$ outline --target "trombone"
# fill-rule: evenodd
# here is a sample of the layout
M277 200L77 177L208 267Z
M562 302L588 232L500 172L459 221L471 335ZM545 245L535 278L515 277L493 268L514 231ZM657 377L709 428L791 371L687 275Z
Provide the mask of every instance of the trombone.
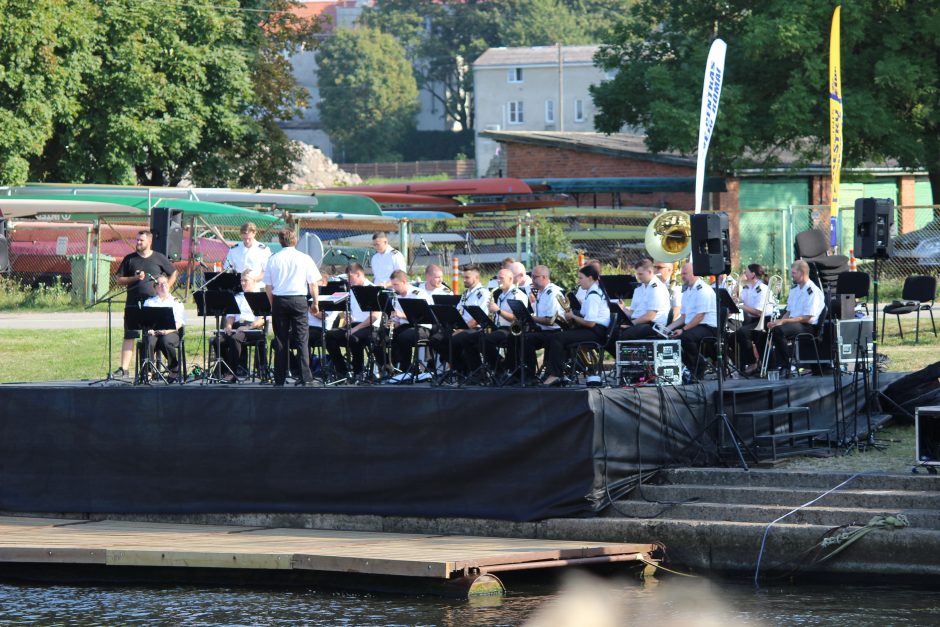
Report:
M762 302L761 310L762 314L766 311L767 305L771 302L778 303L772 310L769 316L772 321L778 319L779 315L779 301L783 285L783 278L779 275L772 275L768 280L768 290ZM760 373L760 378L766 378L769 365L769 361L771 344L771 334L768 330L766 336L764 350L762 354ZM765 330L765 318L768 316L762 315L755 329L761 331Z

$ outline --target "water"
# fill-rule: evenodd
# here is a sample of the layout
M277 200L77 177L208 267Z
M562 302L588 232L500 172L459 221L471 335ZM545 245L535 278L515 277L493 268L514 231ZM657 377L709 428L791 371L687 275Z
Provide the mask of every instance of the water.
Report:
M0 625L245 625L386 626L438 625L447 627L521 625L546 609L576 617L569 622L552 622L552 626L651 625L662 627L697 624L718 625L834 625L871 626L940 624L940 592L908 586L858 586L841 584L770 587L757 592L745 583L691 581L675 579L640 584L632 580L588 580L562 591L557 585L512 585L506 598L467 602L424 597L390 596L326 592L302 589L274 590L229 587L49 586L0 584ZM615 622L605 622L600 618L606 614Z

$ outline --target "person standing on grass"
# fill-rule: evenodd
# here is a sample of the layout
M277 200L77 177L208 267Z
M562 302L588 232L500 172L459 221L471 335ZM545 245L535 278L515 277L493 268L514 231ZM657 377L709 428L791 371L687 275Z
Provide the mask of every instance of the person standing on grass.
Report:
M173 290L178 274L172 263L164 254L152 250L153 233L147 229L138 232L134 252L124 257L118 269L117 284L127 288L124 321L124 339L121 352L121 364L114 374L120 377L128 376L135 341L139 336L139 330L128 329L128 310L140 308L142 302L156 295L155 285L160 274L168 276L168 289Z

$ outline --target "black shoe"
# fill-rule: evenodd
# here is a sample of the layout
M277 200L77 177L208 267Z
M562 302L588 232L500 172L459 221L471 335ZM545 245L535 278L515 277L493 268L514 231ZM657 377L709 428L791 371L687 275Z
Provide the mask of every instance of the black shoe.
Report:
M125 378L130 376L129 372L122 367L120 367L113 372L113 377L120 378Z

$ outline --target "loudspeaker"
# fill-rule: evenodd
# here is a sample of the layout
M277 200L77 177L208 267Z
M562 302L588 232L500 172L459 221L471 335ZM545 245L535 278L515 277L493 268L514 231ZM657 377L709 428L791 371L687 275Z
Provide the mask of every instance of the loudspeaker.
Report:
M855 319L856 298L854 294L832 294L829 304L830 318L840 320L851 320Z
M2 218L0 218L0 272L6 272L10 270L10 245L6 231L6 221Z
M153 234L152 247L154 251L162 253L172 261L178 261L182 258L183 238L183 230L182 223L183 211L178 209L156 207L151 210L151 230Z
M931 467L940 466L940 410L935 406L916 407L915 414L915 464Z
M691 253L694 275L699 276L714 276L730 273L731 263L728 218L727 214L723 212L715 213L704 213L694 214L690 217L691 231Z
M889 259L893 253L893 243L891 239L891 232L894 222L894 202L890 199L863 198L855 200L855 227L854 250L856 258L869 259Z

